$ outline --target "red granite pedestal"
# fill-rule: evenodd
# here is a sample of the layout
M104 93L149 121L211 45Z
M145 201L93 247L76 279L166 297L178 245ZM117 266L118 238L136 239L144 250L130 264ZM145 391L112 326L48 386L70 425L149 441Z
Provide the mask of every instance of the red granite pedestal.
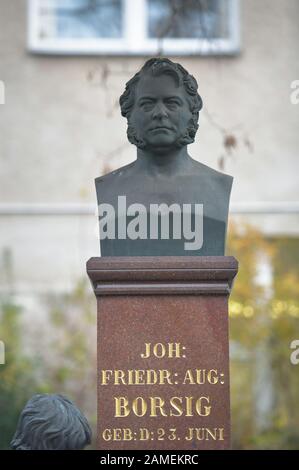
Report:
M87 264L87 272L92 282L98 307L98 448L107 450L152 449L176 450L225 449L230 447L229 351L228 338L228 300L233 280L239 266L233 257L108 257L90 259Z

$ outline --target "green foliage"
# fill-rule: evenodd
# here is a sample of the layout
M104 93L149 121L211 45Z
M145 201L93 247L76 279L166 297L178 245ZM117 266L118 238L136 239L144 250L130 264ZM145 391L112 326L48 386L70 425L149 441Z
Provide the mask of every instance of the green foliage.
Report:
M231 387L233 448L290 449L299 448L299 410L297 405L299 397L299 366L292 365L290 361L290 344L292 340L299 339L299 239L284 239L266 240L255 230L249 227L243 228L240 235L240 227L231 226L229 240L229 254L233 255L239 260L239 270L230 301L230 337L243 353L238 357L231 357ZM270 417L265 429L260 429L257 422L256 397L254 391L257 379L256 370L258 366L256 352L258 348L263 348L263 355L267 356L271 376L274 399ZM257 283L256 270L259 260L264 257L268 258L273 270L273 283L268 292Z
M93 429L93 434L95 439L96 415L96 315L95 300L92 292L86 282L80 282L71 294L59 295L48 295L43 302L43 327L32 331L28 327L21 308L15 305L10 301L2 304L0 318L0 338L6 345L6 364L0 366L0 449L7 449L16 428L18 417L27 400L35 393L61 393L71 398L87 417ZM24 344L29 352L24 355Z
M95 445L96 429L96 392L97 388L96 383L96 308L94 296L89 284L85 280L79 282L72 293L61 295L49 295L46 302L46 309L48 313L49 331L52 331L48 339L48 346L51 353L51 360L44 356L44 379L53 393L62 393L71 398L86 415L93 430L93 446Z
M0 313L0 338L5 344L5 364L0 366L0 408L1 412L0 427L0 449L7 449L15 430L19 414L25 403L31 395L38 390L33 375L34 365L33 360L23 354L23 347L21 324L21 308L11 303L2 303Z

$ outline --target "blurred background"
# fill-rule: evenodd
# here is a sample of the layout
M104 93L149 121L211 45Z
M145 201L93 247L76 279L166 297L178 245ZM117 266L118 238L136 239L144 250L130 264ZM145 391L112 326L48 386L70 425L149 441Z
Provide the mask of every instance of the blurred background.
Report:
M196 141L189 149L191 156L212 167L234 176L227 252L239 260L240 266L230 303L231 392L233 449L299 449L299 365L291 357L291 343L299 338L299 187L298 183L299 115L299 66L298 55L299 33L299 1L291 0L0 0L0 308L0 449L8 448L21 409L34 392L65 393L82 409L95 430L96 416L96 302L86 275L85 264L89 257L99 255L94 178L135 160L135 148L127 142L125 118L121 118L118 101L126 83L150 56L167 56L181 63L197 80L204 103Z

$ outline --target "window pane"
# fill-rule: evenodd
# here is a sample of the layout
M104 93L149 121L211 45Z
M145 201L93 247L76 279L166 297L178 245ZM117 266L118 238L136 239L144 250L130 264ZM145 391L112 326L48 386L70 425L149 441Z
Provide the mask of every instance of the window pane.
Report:
M229 0L147 0L148 4L148 34L150 38L224 38L229 37L228 22L228 4Z
M122 0L40 0L40 11L41 24L40 37L46 37L73 38L117 38L122 36Z

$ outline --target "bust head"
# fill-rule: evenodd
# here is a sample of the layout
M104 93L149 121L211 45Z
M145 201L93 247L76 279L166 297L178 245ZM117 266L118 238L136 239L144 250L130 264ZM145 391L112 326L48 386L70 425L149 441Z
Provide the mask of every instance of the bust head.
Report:
M34 395L27 403L20 416L15 434L11 443L11 448L15 450L77 450L82 449L91 442L91 431L87 420L76 406L67 398L61 395L56 395L44 394L42 395Z
M125 91L120 98L121 114L128 119L128 128L127 133L129 141L141 149L159 150L183 147L193 142L198 128L198 120L199 112L202 107L202 100L197 91L198 87L196 80L181 65L164 58L154 58L147 61L138 73L127 82Z

